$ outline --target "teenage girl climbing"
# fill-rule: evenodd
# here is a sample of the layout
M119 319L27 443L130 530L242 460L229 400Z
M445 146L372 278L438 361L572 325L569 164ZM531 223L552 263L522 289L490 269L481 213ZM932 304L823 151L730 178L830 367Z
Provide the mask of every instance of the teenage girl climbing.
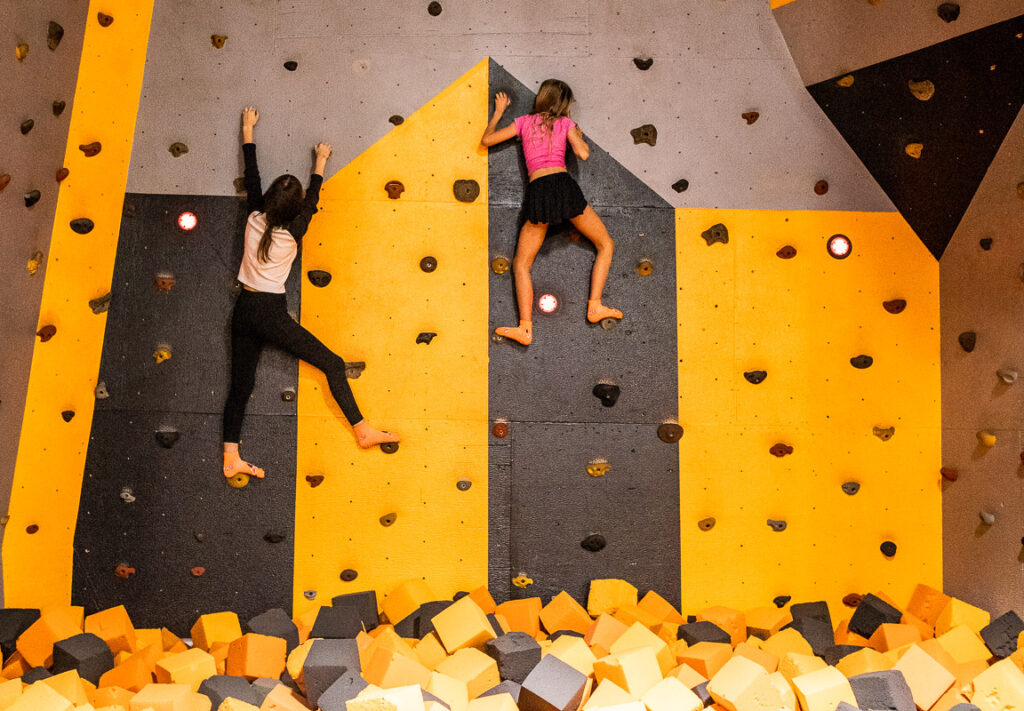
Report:
M322 143L315 147L315 166L305 194L298 178L288 174L278 177L263 195L253 139L253 129L260 117L255 107L247 107L242 114L244 177L249 212L244 233L244 252L238 276L242 289L235 304L231 324L231 381L223 417L224 455L224 475L229 478L241 472L263 478L263 470L242 460L238 450L241 426L246 403L254 387L256 370L262 348L266 345L273 345L311 364L325 373L331 393L352 426L358 445L364 449L387 442L399 442L397 435L372 428L361 416L346 378L346 363L288 315L284 285L298 250L298 245L315 213L326 162L331 153L331 145Z
M582 137L582 132L569 116L573 97L570 87L560 80L547 79L541 85L536 97L533 113L516 118L512 124L499 130L496 126L511 102L504 92L496 93L494 113L481 139L481 144L488 147L518 136L522 141L529 179L524 200L525 221L521 229L513 264L520 321L518 327L498 327L496 333L528 346L532 341L533 288L530 274L532 264L545 238L549 225L569 220L576 229L593 242L598 252L592 270L587 317L589 322L596 323L606 318L622 319L622 311L602 305L601 300L612 259L614 243L602 221L585 199L577 183L567 172L564 159L567 141L578 158L585 161L589 156L589 147Z

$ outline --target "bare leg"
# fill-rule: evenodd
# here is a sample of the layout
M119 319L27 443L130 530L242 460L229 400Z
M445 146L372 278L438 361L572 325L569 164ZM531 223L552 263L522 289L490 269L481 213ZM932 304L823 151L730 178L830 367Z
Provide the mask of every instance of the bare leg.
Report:
M593 243L597 251L591 277L591 285L588 306L588 321L597 322L604 318L622 318L621 311L601 305L602 296L612 260L614 249L614 242L601 219L589 204L582 214L571 219L573 226Z
M527 346L532 340L532 322L533 288L530 274L533 262L545 238L548 227L547 223L533 223L526 221L521 230L513 263L513 269L520 322L519 327L502 327L495 330L498 334L515 340Z

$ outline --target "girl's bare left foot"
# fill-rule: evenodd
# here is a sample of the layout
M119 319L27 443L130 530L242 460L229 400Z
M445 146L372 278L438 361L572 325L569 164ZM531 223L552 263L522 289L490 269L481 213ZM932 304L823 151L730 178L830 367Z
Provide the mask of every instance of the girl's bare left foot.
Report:
M242 460L237 450L230 452L224 452L224 460L223 473L226 478L230 478L240 473L248 474L257 478L264 478L265 474L264 470L249 463Z
M621 311L604 305L599 301L593 300L589 300L587 318L590 323L597 323L606 318L622 319L623 315Z
M364 420L353 427L356 437L358 446L363 449L367 449L387 443L396 443L400 442L399 436L387 431L378 430L368 425Z

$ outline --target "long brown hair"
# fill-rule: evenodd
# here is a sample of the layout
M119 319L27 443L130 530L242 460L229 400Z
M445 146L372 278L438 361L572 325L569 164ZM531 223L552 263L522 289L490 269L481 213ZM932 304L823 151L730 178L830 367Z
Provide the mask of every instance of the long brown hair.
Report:
M266 262L269 257L269 250L272 243L272 232L274 228L287 226L300 212L303 198L303 190L300 182L294 175L286 174L275 179L268 189L264 197L264 212L267 224L258 246L257 255L260 262Z
M533 113L541 115L542 123L550 130L557 119L570 116L570 107L574 100L571 88L563 81L556 79L547 79L542 82L536 96Z

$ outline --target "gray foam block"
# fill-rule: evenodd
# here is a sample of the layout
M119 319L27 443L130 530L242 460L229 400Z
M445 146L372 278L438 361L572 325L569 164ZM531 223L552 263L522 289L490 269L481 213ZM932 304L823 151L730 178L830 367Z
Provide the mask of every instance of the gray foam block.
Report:
M353 607L357 612L360 620L367 631L375 629L379 623L377 596L375 590L370 590L333 596L331 603L332 607Z
M80 677L89 681L93 684L98 684L100 676L114 667L114 660L110 648L101 638L91 633L83 633L56 642L53 647L53 657L52 672L56 674L75 669Z
M258 694L255 688L244 677L224 675L214 675L202 681L197 692L206 696L210 699L212 709L217 709L226 698L234 698L253 705L259 706L263 698ZM274 680L275 687L277 682Z
M541 660L541 647L534 638L524 632L514 631L488 641L484 650L487 654L496 660L501 680L510 680L522 684L532 670Z
M496 695L507 693L511 695L518 702L521 691L521 684L510 680L506 680L480 694L481 697Z
M580 702L586 683L587 677L579 671L552 655L548 655L541 660L524 680L518 701L520 711L575 711Z
M980 635L993 655L1002 658L1008 657L1016 651L1018 646L1017 640L1021 632L1024 632L1024 622L1016 612L1010 610L992 621L980 631Z
M286 640L286 650L290 653L298 644L298 630L296 625L284 610L280 608L273 608L252 618L245 623L245 631L268 636L280 637Z
M280 680L266 677L262 677L254 680L250 686L257 700L254 704L258 706L262 704L265 698L280 682Z
M680 625L677 631L677 639L685 640L688 645L692 645L702 641L721 643L731 643L731 638L730 634L710 621L706 620Z
M356 608L345 606L338 607L326 606L320 608L310 634L310 638L354 639L363 629L359 612Z
M346 703L357 696L368 684L356 670L347 669L344 673L335 680L319 697L317 704L321 711L346 711Z
M313 642L303 665L303 673L306 689L306 695L311 704L316 705L321 695L347 671L359 673L360 665L357 642L353 639L324 639Z
M916 707L911 691L902 673L897 670L889 670L856 675L849 678L849 682L856 698L858 706L865 709L884 711L915 711Z
M869 639L882 623L899 623L902 618L902 612L871 593L863 597L851 617L848 630Z

